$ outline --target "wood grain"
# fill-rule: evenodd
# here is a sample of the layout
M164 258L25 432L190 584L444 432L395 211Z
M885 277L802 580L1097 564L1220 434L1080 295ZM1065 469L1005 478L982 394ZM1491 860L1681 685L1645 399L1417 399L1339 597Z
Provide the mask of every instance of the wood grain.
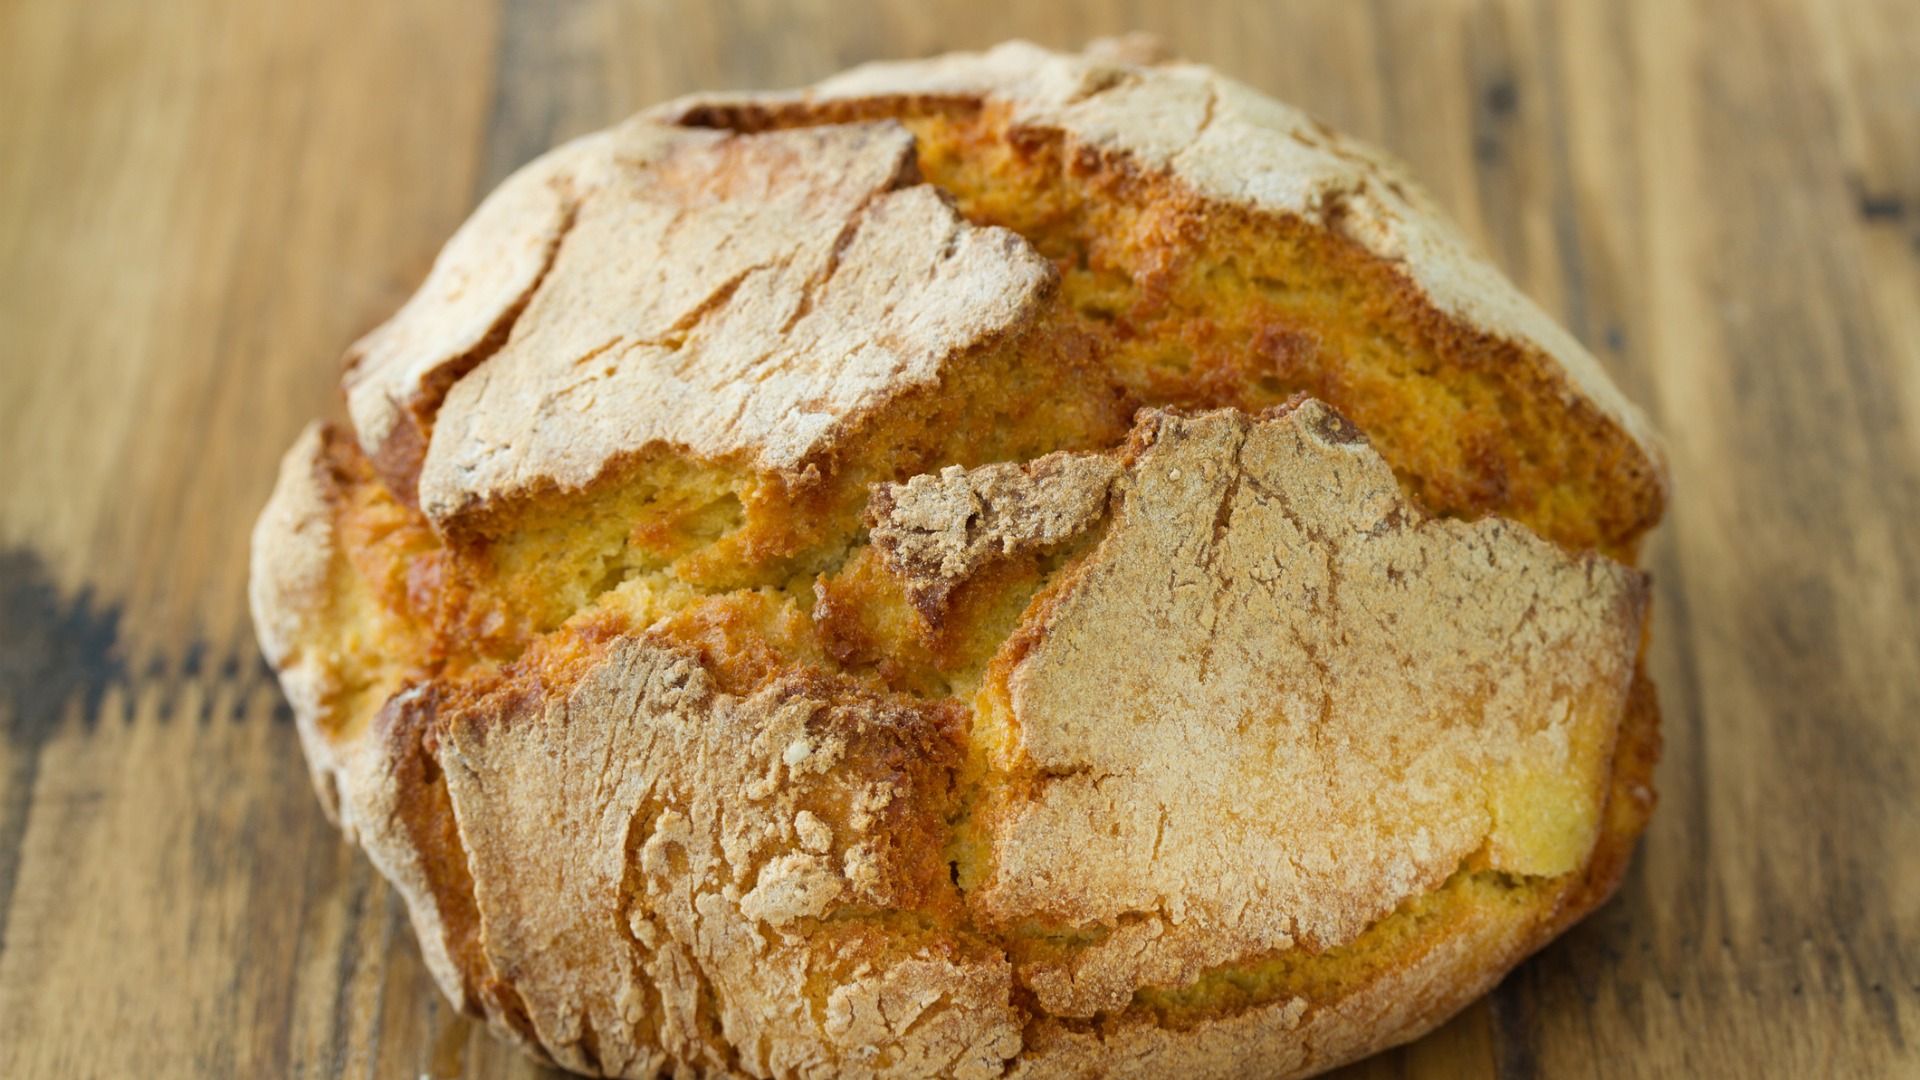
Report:
M338 412L336 356L410 291L444 238L492 183L549 144L691 89L798 84L865 59L975 47L1016 35L1064 47L1138 28L1402 155L1497 261L1590 345L1667 434L1676 479L1672 511L1648 554L1658 589L1653 664L1667 714L1662 806L1621 896L1442 1031L1342 1073L1348 1077L1877 1077L1920 1073L1920 7L1907 0L1374 0L1368 4L770 0L333 0L2 0L0 18L0 1076L529 1077L541 1072L447 1008L424 971L396 897L318 814L284 707L255 653L244 607L244 542L279 453L309 415Z

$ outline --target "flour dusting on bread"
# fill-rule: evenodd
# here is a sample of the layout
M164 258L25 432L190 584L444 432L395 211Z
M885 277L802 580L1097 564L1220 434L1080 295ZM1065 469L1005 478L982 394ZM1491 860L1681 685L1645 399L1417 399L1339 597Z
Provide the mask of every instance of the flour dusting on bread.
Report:
M511 176L450 240L417 295L348 354L348 429L316 425L292 449L254 535L250 597L263 649L287 692L323 803L405 900L430 970L455 1005L547 1061L599 1076L1305 1076L1416 1036L1443 1021L1612 891L1649 813L1658 713L1640 664L1649 590L1634 560L1667 494L1658 442L1585 349L1481 260L1397 165L1239 84L1131 39L1063 55L1028 45L857 69L798 92L687 97L560 148Z

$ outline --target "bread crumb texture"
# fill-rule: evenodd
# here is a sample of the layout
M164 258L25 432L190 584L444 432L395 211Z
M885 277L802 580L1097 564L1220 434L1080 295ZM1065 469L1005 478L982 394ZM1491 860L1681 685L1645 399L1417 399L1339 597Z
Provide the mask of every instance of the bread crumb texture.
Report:
M454 1002L546 1061L600 1076L1305 1076L1430 1030L1612 891L1651 808L1658 710L1639 665L1649 602L1635 552L1665 502L1664 464L1645 422L1579 345L1475 256L1423 193L1382 157L1212 72L1121 42L1066 56L1027 46L859 69L802 92L684 99L558 149L511 176L451 239L418 294L348 354L349 428L314 425L292 448L254 536L251 597L262 645L291 700L323 805L405 897L432 974Z

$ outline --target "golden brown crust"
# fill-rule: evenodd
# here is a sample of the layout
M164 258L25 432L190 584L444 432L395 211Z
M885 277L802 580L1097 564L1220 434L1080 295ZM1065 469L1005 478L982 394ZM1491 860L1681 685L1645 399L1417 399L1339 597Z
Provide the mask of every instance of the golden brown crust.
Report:
M956 193L969 217L1021 231L1063 269L1071 306L1139 348L1118 350L1146 404L1259 409L1304 390L1359 421L1414 493L1433 510L1471 515L1503 512L1567 546L1631 559L1637 539L1659 519L1667 482L1662 449L1643 416L1614 389L1592 356L1481 259L1396 163L1198 65L1139 66L1010 43L983 54L957 54L926 62L870 65L794 94L700 95L654 109L655 118L745 132L901 117L926 138L922 170ZM1577 511L1567 505L1567 488L1584 489Z
M660 107L655 116L682 118L787 110L823 112L876 101L928 101L959 108L1007 108L1013 128L1064 135L1074 157L1122 156L1132 169L1175 176L1209 201L1263 213L1308 218L1362 243L1375 257L1398 266L1440 311L1460 321L1528 345L1561 371L1566 395L1585 399L1628 431L1654 465L1649 479L1665 488L1663 454L1650 425L1577 341L1475 254L1434 203L1398 164L1372 148L1341 136L1300 112L1198 64L1141 61L1157 52L1140 41L1121 41L1077 55L1056 53L1017 40L978 54L958 53L924 61L867 64L792 95L699 95Z
M1306 1075L1428 1030L1609 894L1650 807L1656 705L1637 669L1648 591L1630 559L1665 496L1657 444L1581 348L1481 263L1394 165L1200 67L1160 63L1136 40L1065 57L1024 46L850 73L802 94L685 100L563 148L511 178L452 240L418 297L351 352L346 386L357 435L315 426L295 444L255 534L250 594L264 650L287 688L324 804L406 899L429 966L450 999L541 1057L598 1075Z

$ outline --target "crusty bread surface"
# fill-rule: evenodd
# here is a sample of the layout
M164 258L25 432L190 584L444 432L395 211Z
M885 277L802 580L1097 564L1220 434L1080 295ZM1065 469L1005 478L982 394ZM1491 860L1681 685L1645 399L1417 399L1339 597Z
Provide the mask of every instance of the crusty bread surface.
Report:
M1127 42L1061 55L1016 42L988 52L861 68L801 92L684 98L556 150L510 177L451 239L416 296L347 354L348 427L314 424L290 450L254 536L250 597L261 642L290 699L323 805L405 898L429 968L450 999L544 1060L601 1076L1306 1076L1431 1030L1613 891L1651 808L1658 709L1641 665L1650 596L1636 551L1665 504L1665 465L1648 425L1581 346L1487 266L1395 164L1201 66L1160 61Z

